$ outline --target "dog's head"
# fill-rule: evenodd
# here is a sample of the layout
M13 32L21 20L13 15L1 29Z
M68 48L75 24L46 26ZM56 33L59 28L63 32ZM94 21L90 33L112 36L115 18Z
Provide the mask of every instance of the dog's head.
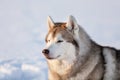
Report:
M46 47L45 48L42 52L48 60L49 59L62 59L67 58L69 57L74 58L77 53L76 54L76 50L79 46L76 40L77 39L76 35L77 36L79 29L76 21L74 17L73 16L69 16L68 19L69 20L65 23L56 23L50 18L52 17L48 17L47 22L49 30L48 29L48 34L46 36L46 40L45 38L46 43Z

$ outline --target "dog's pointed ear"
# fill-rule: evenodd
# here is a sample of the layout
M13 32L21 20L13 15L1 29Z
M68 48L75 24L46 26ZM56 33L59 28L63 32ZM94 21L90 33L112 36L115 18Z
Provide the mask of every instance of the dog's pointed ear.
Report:
M55 26L55 24L51 17L49 16L48 15L47 22L47 23L49 30Z
M68 15L68 20L66 26L68 29L68 30L72 31L78 29L78 25L76 20L71 14L69 17Z

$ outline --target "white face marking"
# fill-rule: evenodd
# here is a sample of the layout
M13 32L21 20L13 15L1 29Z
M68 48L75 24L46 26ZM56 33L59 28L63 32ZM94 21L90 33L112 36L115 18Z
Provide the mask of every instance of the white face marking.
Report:
M66 41L66 40L62 38L62 35L58 33L53 39L51 32L48 36L46 45L46 49L48 49L50 53L49 52L49 57L55 59L68 59L68 56L71 61L73 57L74 58L75 58L75 46L72 44ZM72 55L73 53L74 55Z

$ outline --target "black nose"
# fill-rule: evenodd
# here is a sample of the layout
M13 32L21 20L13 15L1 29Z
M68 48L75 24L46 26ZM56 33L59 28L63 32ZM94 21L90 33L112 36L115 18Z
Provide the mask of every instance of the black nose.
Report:
M41 52L47 55L48 53L49 55L49 50L47 49L45 49Z

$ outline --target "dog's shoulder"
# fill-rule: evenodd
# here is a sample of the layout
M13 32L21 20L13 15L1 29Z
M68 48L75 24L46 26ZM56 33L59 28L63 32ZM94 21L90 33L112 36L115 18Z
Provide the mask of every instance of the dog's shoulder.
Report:
M106 55L110 55L116 59L119 64L120 62L120 50L117 49L113 47L105 46L103 51L104 51L105 56Z
M106 65L105 63L105 67L106 70L105 75L105 80L112 80L110 79L114 80L118 80L116 79L119 78L118 76L120 69L120 64L119 66L120 60L120 50L118 50L112 47L108 47L108 45L106 48L106 45L103 49L103 53Z

